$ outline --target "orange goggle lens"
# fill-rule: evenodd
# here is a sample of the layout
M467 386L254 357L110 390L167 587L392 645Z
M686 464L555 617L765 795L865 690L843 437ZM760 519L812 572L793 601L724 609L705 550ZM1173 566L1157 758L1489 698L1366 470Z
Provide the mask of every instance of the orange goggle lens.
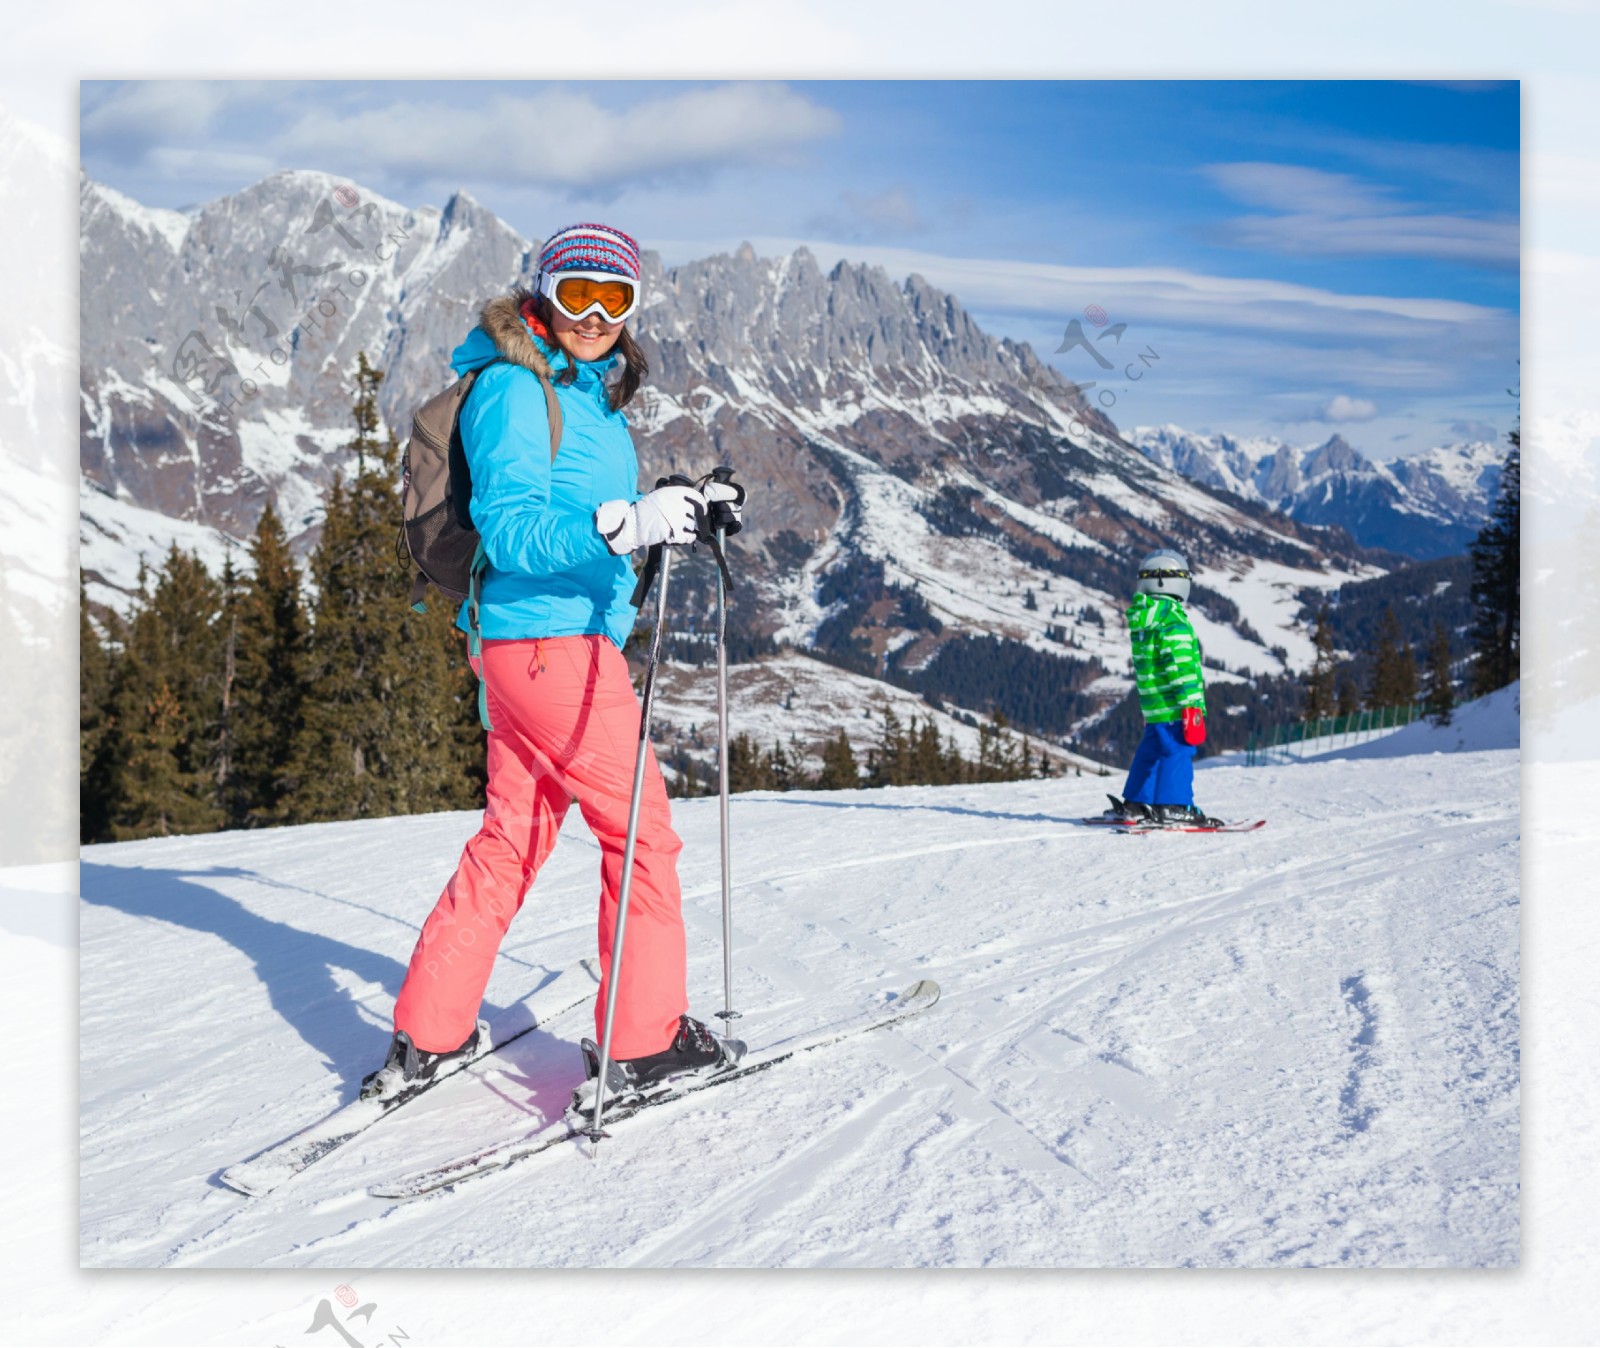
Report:
M598 280L582 277L566 277L558 280L554 288L554 297L561 308L571 315L581 314L597 302L609 317L618 321L631 310L634 300L634 288L631 282L623 279L614 280Z

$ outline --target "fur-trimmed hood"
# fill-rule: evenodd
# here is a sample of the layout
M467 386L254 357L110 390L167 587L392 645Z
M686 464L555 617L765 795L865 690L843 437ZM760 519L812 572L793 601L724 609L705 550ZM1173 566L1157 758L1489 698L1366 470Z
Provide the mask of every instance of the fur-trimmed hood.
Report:
M522 301L527 296L520 292L488 300L480 311L479 324L452 354L451 362L458 376L472 369L478 369L497 357L551 379L571 365L576 365L576 384L586 388L605 384L620 373L621 353L615 348L602 360L573 362L566 352L546 336L542 326L535 330L524 315Z
M518 296L496 297L485 303L480 313L479 326L490 339L499 355L507 361L527 368L548 379L555 372L552 364L520 312ZM556 368L566 363L564 352L557 352Z

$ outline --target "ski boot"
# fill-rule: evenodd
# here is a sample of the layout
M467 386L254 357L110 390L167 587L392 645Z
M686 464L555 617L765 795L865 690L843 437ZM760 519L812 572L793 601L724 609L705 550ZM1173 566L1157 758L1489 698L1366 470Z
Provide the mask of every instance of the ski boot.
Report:
M683 1014L674 1041L663 1051L633 1059L608 1061L603 1119L619 1109L635 1109L653 1097L669 1093L674 1085L686 1079L711 1077L736 1065L747 1051L743 1041L718 1036L697 1020ZM587 1080L575 1090L567 1115L575 1124L592 1120L599 1072L599 1050L592 1040L584 1039L581 1046L585 1062Z
M1164 827L1196 829L1221 828L1224 821L1208 816L1195 805L1155 805L1153 809L1153 822Z
M1138 824L1152 821L1151 807L1139 802L1129 801L1108 794L1107 798L1111 803L1111 807L1098 816L1107 823L1122 824Z
M489 1043L489 1031L486 1023L479 1019L468 1038L457 1050L437 1053L419 1050L405 1032L397 1031L393 1037L384 1066L363 1079L359 1098L389 1102L424 1089L440 1076L457 1070L478 1055L481 1046Z

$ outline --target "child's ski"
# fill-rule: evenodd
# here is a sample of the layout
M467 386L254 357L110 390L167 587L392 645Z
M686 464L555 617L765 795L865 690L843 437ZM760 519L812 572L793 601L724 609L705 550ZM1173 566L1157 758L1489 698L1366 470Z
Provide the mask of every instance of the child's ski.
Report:
M1167 833L1237 833L1257 830L1266 824L1264 818L1254 821L1238 823L1209 825L1140 823L1119 825L1114 831L1121 833L1152 834Z

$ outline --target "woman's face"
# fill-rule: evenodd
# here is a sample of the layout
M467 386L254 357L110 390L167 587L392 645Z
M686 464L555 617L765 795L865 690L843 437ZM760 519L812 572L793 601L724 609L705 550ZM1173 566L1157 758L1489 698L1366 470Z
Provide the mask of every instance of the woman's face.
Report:
M589 361L598 359L611 350L621 334L623 323L607 323L602 321L599 314L591 312L580 320L575 321L562 314L553 304L549 306L549 327L556 341L574 360Z

